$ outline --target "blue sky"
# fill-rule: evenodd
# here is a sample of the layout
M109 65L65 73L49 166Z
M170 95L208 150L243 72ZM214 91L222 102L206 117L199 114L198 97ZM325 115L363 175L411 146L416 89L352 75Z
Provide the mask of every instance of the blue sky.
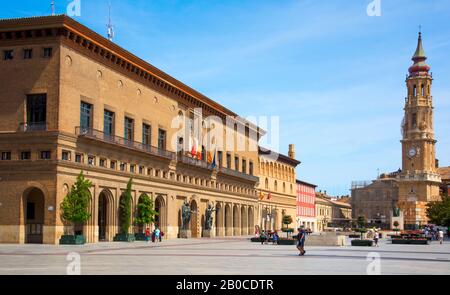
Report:
M432 91L434 96L437 155L442 166L450 166L450 25L448 21L450 6L449 0L381 0L381 17L368 17L366 7L373 0L262 0L194 0L190 1L170 0L111 0L113 21L116 31L115 42L173 76L243 116L280 116L280 151L286 153L289 142L296 144L297 158L302 161L297 171L298 178L318 185L320 189L336 195L348 194L352 180L368 180L377 177L377 168L381 172L397 170L401 165L400 125L406 93L405 77L416 47L418 27L422 25L424 45L435 78ZM108 0L81 0L81 16L77 20L104 35L108 16ZM0 18L46 15L50 13L50 0L23 0L8 3L0 12ZM64 13L69 0L56 0L58 13Z

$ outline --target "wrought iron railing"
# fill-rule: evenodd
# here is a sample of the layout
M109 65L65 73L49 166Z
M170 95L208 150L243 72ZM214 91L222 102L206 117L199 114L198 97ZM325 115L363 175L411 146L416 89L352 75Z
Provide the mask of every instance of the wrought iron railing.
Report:
M183 155L178 155L178 161L188 165L199 167L206 169L214 170L215 168L210 164L205 161Z
M19 126L19 130L23 132L27 132L42 131L46 131L47 129L47 123L45 122L38 122L40 123L34 122L30 122L32 123L20 123Z
M219 170L219 172L224 174L229 175L240 178L243 178L250 181L257 182L258 182L258 177L240 172L229 168L223 167L222 166Z
M79 136L102 141L109 143L136 150L148 153L157 156L173 160L175 159L175 153L155 147L153 146L130 140L115 135L107 134L101 131L91 128L80 127L76 127L76 134Z

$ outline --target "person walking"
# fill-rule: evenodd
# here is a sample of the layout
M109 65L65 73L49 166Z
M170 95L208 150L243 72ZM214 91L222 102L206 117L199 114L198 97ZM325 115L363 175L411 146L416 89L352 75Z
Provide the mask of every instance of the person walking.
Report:
M298 241L297 244L297 249L300 251L299 256L301 256L305 255L306 251L304 249L304 245L306 237L306 233L302 225L298 230L299 232L297 236Z
M445 233L441 230L439 230L439 240L440 244L443 244L444 234Z
M278 245L279 236L278 235L276 231L275 231L272 237L273 244L277 244Z
M157 227L155 231L155 240L156 242L160 242L161 241L160 238L160 229Z
M145 233L145 239L148 244L150 241L150 229L148 228L146 228Z
M374 242L376 247L379 247L378 243L379 239L379 234L378 230L375 230L374 237Z

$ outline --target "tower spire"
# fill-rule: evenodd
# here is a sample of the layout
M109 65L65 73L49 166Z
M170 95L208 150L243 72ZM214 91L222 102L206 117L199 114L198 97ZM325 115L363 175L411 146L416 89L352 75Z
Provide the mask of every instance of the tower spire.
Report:
M410 77L415 76L419 76L428 75L430 68L425 62L427 58L423 47L422 41L422 37L421 26L419 27L418 42L417 47L412 59L414 63L409 69Z

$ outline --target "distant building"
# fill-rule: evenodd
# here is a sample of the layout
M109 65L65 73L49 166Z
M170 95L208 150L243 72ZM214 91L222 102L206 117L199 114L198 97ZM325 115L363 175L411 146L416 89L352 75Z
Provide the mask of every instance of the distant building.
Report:
M296 216L297 226L298 227L302 225L306 228L316 231L317 224L315 203L316 199L316 194L315 190L317 186L303 181L297 180L297 212Z
M442 183L440 187L442 195L446 195L448 196L450 192L450 166L448 167L444 167L438 168L438 173L440 174L442 181Z
M316 196L316 211L317 227L317 231L324 231L328 227L351 227L352 215L352 209L351 204L339 201L334 201L338 198L331 197L325 194L317 193Z

